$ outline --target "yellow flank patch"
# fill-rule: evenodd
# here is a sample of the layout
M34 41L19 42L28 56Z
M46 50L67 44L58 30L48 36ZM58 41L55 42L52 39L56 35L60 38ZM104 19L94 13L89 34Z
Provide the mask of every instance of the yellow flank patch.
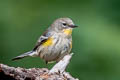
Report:
M65 29L63 30L66 35L71 35L72 33L72 29Z
M46 40L43 44L43 46L49 46L53 44L53 38L48 38L48 40Z
M72 41L70 44L70 48L72 48Z

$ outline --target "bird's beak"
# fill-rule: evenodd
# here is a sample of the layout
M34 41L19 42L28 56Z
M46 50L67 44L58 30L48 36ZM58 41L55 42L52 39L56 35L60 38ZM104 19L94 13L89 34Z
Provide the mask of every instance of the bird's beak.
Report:
M69 27L74 28L78 27L79 26L73 25L69 25Z

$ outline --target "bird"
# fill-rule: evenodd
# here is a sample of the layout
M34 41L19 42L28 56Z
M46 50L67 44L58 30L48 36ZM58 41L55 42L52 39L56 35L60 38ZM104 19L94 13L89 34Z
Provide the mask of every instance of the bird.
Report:
M67 17L62 17L64 18L59 18L54 21L48 28L39 38L36 44L32 50L22 54L18 56L13 58L12 60L18 60L29 56L34 57L39 57L45 61L47 65L48 62L56 61L54 62L59 62L65 55L70 54L72 47L72 34L73 28L79 27L77 26L73 23L72 19Z

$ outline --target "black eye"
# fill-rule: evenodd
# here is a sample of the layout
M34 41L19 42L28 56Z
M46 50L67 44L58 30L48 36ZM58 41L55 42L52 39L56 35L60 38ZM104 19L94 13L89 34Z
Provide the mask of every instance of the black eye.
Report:
M64 23L62 24L65 26L68 24Z

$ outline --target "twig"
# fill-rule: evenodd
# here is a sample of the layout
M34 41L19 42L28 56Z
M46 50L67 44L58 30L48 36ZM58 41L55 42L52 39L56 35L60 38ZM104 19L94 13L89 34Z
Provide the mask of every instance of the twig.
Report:
M53 67L50 71L49 73L54 73L58 72L63 73L65 70L70 61L71 57L72 57L73 53L67 55L55 65Z

